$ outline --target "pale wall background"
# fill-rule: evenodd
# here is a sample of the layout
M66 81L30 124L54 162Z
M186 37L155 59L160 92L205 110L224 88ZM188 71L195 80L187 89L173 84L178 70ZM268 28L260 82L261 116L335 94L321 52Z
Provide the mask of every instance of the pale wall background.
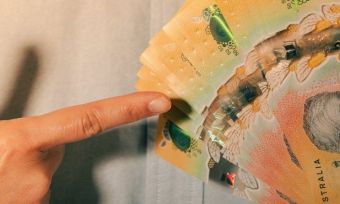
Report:
M40 114L62 107L127 93L134 91L134 84L136 80L136 73L139 68L139 56L147 45L148 41L178 9L183 0L39 0L25 1L17 0L0 0L0 7L0 115L2 120L25 115ZM153 119L148 122L144 121L110 131L99 137L67 146L65 158L53 181L51 203L57 204L118 203L142 203L151 204L182 203L186 204L207 203L246 203L212 186L206 185L174 168L157 157L152 149L155 124Z

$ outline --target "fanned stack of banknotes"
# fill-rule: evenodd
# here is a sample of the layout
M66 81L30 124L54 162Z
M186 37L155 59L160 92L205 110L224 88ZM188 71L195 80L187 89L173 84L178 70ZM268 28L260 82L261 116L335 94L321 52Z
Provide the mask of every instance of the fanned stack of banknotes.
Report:
M156 146L156 152L163 158L189 174L208 182L216 182L221 189L238 196L260 203L340 203L340 1L318 0L187 0L178 12L149 43L149 46L141 56L142 67L138 73L137 89L144 91L161 91L173 100L173 109L159 118Z

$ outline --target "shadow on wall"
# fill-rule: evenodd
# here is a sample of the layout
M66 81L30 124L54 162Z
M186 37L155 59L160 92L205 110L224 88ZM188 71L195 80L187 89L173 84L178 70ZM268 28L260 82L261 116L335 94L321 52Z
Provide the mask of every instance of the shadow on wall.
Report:
M11 90L11 94L8 98L4 106L3 110L0 114L0 120L22 117L26 107L27 101L29 97L37 77L40 66L39 65L39 57L36 48L32 47L28 47L24 49L23 58L18 71L19 72L16 78L14 86Z
M51 189L51 204L94 204L101 203L100 196L96 186L93 176L95 166L106 158L111 160L116 158L137 157L146 154L146 125L130 126L115 129L101 135L78 143L67 145L65 157L60 167L54 177ZM143 174L144 169L136 170L142 173L142 177L136 177L137 172L130 169L126 169L127 172L136 172L131 176L139 180L136 184L141 186L134 186L134 189L143 189L144 185ZM131 201L136 200L132 197L137 192L131 192ZM113 191L120 190L125 190L124 185L121 189L114 188ZM125 177L116 182L121 182L125 179L133 179ZM112 192L112 196L119 193L120 192ZM115 182L113 178L111 182Z

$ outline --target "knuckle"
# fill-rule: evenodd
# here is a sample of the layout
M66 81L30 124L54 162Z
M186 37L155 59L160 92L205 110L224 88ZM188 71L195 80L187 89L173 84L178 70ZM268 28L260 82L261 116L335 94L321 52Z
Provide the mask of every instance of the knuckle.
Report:
M41 191L39 192L43 192L41 193L46 194L50 186L51 180L51 176L47 173L41 173L40 178L40 184L39 184L41 187Z
M89 137L97 134L103 131L103 129L99 115L97 111L93 109L94 110L87 111L84 116L81 120L81 124L82 132L84 135Z
M19 141L14 141L16 140L10 137L4 137L0 139L0 154L2 155L2 159L8 158L7 159L11 158L15 155L19 154L20 152L24 151L24 148L19 147L18 142Z
M9 153L13 153L26 150L31 147L30 146L29 134L26 134L25 130L19 123L12 121L0 121L0 150L3 154L4 152Z
M14 157L15 157L16 153L16 151L12 148L5 145L2 145L6 143L1 143L3 144L0 144L0 148L1 160L4 162L6 162L10 160Z
M51 182L51 178L47 175L42 173L36 177L36 184L38 185L34 185L34 188L31 188L29 193L31 198L36 201L40 201L40 200L44 199L44 198L49 191L50 186Z

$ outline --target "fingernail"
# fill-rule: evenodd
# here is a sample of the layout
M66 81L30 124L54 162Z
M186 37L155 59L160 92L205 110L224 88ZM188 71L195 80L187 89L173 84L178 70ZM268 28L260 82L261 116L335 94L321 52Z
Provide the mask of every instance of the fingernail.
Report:
M151 101L148 106L149 110L153 113L163 113L169 111L171 107L171 102L166 98L162 96L163 97L159 97Z

